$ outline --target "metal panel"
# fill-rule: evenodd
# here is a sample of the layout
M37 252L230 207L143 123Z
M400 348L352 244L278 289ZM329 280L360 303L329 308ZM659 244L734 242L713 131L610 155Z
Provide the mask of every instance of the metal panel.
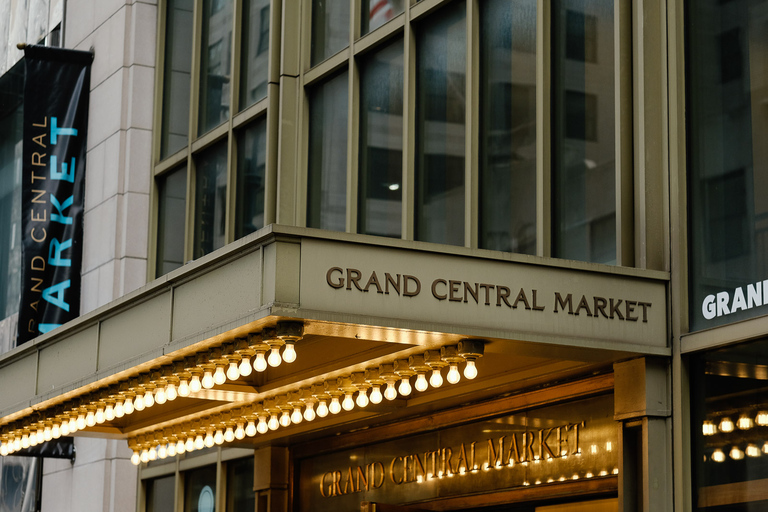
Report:
M3 367L0 375L0 412L13 405L20 404L27 401L35 395L36 387L36 380L37 354L34 352L23 358L15 361L11 364Z
M47 393L66 384L74 382L90 376L96 372L98 349L98 325L93 325L89 327L40 350L38 370L38 380L37 394Z

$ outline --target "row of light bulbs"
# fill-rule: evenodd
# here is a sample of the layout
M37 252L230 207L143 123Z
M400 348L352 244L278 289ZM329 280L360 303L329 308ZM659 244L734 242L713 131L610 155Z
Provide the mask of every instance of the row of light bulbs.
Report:
M748 430L756 426L768 426L768 411L761 410L757 412L753 419L752 415L745 413L740 415L736 422L727 416L721 418L719 422L711 420L704 420L702 426L703 435L708 436L714 435L719 432L728 433L732 432L737 428L740 430Z
M130 460L136 465L150 461L227 443L308 421L351 410L356 406L364 409L369 403L380 404L384 399L393 400L399 395L409 396L414 388L418 391L425 391L430 386L439 387L443 384L442 369L448 367L446 379L451 385L460 381L459 364L465 363L463 374L466 379L474 379L477 375L475 360L483 354L483 342L479 340L463 340L457 345L447 346L385 364L330 381L323 381L306 388L228 412L134 438L127 441L134 452ZM416 375L416 382L411 387L410 378Z
M259 333L253 333L248 336L173 363L159 369L95 392L52 409L47 415L38 413L38 419L25 418L0 430L0 455L5 456L38 444L65 436L152 407L155 403L162 404L224 383L228 380L234 381L250 375L252 371L263 372L268 366L277 367L283 362L291 363L296 360L295 343L303 337L303 325L298 322L279 322L275 328L266 328Z
M719 448L715 449L711 455L711 460L720 463L725 461L728 456L733 460L741 460L746 457L755 458L759 457L764 454L768 456L768 440L761 447L753 443L748 443L743 451L740 446L734 445L728 452L727 456L725 451Z

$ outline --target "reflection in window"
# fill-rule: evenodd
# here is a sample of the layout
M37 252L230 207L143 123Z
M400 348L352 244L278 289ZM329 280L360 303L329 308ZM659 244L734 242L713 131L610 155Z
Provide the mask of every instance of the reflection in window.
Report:
M309 122L309 150L307 226L338 231L345 231L346 223L347 129L347 84L348 76L343 73L316 87L309 92L310 117Z
M242 37L240 64L240 76L239 109L243 110L266 96L267 92L268 67L269 25L270 18L269 9L269 0L245 0L243 4Z
M247 458L238 460L227 463L227 491L226 498L227 502L226 509L227 512L252 511L256 510L256 502L254 488L254 457Z
M358 220L358 233L395 237L401 236L403 117L403 42L400 40L390 46L366 58L361 65L360 132Z
M225 245L225 237L227 174L227 146L226 141L221 141L200 154L196 160L196 169L194 215L194 258L199 258Z
M216 501L216 466L212 465L184 472L184 512L214 512Z
M263 227L264 223L265 168L266 164L266 119L261 119L239 133L237 140L238 155L237 164L235 221L235 238L238 239Z
M553 119L552 150L552 253L556 257L612 264L616 259L615 198L615 180L614 49L613 0L557 0L553 2L552 111Z
M349 9L349 2L336 0L312 0L311 65L315 65L345 48L349 45L350 16Z
M187 145L189 120L190 78L192 55L192 32L190 28L193 24L193 0L168 0L167 6L164 62L161 141L161 157L163 158L172 154Z
M175 483L175 474L169 476L146 481L146 512L172 512L174 509Z
M361 4L361 35L364 35L372 31L381 26L399 14L403 12L405 0L363 0Z
M183 265L184 261L184 244L186 201L186 168L180 168L158 179L158 223L156 277L159 277Z
M481 3L480 34L481 53L480 128L480 230L479 243L481 248L529 254L536 253L536 84L535 80L536 58L535 52L536 0L528 0L512 3L507 0L492 0Z
M415 238L419 240L457 245L464 245L465 184L464 179L465 155L465 106L466 30L464 2L454 2L429 19L429 23L421 27L417 33L417 97L416 132L417 150L415 196Z
M232 44L232 23L233 9L232 0L204 0L203 5L202 39L201 48L200 89L198 136L226 121L229 115L230 100L230 83Z

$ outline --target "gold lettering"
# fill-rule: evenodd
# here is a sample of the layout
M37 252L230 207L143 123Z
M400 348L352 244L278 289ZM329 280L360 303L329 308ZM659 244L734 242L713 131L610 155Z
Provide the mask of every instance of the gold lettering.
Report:
M34 190L34 189L30 191L34 194L38 194L31 200L31 203L42 204L46 204L45 200L40 199L45 193L47 191L43 190Z
M323 475L320 481L320 492L322 497L329 497L329 494L326 494L325 489L326 476L332 476L332 473L328 472ZM332 492L332 485L329 485L328 489L329 493Z
M498 453L496 452L493 439L487 439L487 467L491 468L502 464L502 459L504 451L504 440L506 436L501 436L498 440L498 447L499 445Z
M32 123L32 126L36 127L47 128L48 124L47 123L48 118L46 117L45 116L44 121L42 124L38 124Z
M31 280L37 283L32 287L30 291L33 292L42 293L42 289L39 287L43 285L43 280L44 279L40 278L31 277Z
M348 467L347 478L344 487L343 494L348 494L351 492L355 492L354 481L354 477L353 472L351 467Z
M45 158L47 154L43 153L33 152L32 155L32 160L31 165L36 166L41 166L43 167L47 165L44 161L43 163L43 158Z
M360 466L357 467L356 478L356 492L363 490L367 491L369 488L369 480L368 475L369 465L366 465L365 472L363 470ZM361 488L361 479L363 484L363 488Z
M33 227L30 234L32 239L36 242L40 243L45 241L47 234L45 228L42 228L43 233L41 238L40 239L36 238L35 233L35 228Z
M36 222L46 222L47 220L47 210L42 210L42 212L37 212L34 210L30 210L31 217L31 221ZM40 216L42 213L42 217Z
M44 142L44 138L47 134L47 132L45 132L37 136L33 137L32 136L32 140L40 146L44 148L47 146Z
M396 457L391 461L390 468L390 478L393 483L397 485L404 483L404 476L398 479L395 474L395 469L398 460L403 460L403 457Z
M33 270L40 271L44 271L45 269L45 259L41 256L37 256L33 257L30 263L30 268ZM36 267L35 264L37 262L41 265L38 267Z
M383 485L385 477L385 472L384 465L378 461L370 465L370 470L371 472L369 477L371 482L371 488L375 489L379 488ZM380 479L377 484L376 475L376 467L380 468Z

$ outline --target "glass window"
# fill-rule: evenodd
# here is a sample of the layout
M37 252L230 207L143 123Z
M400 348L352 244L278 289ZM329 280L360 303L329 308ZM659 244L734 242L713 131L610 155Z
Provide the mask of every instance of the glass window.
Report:
M254 457L247 458L227 463L227 493L226 497L227 503L227 512L253 511L256 510L256 494L254 490Z
M210 148L201 153L196 159L196 169L194 215L194 257L199 258L225 245L227 174L227 141L220 141Z
M766 501L757 501L765 496L765 483L768 478L768 438L765 434L768 427L768 394L766 390L768 380L768 340L761 340L693 356L690 367L692 460L695 510L765 510Z
M216 466L212 465L189 471L184 473L184 512L214 512L216 501Z
M464 245L465 181L465 98L466 66L466 8L464 2L454 2L429 19L417 32L417 89L416 138L417 150L416 171L415 236L417 240L458 245Z
M359 163L358 232L368 234L395 237L401 237L403 118L403 41L399 40L386 48L365 58L361 65L360 96L360 144Z
M149 480L145 482L146 490L146 512L174 512L175 480L175 474L170 476Z
M768 187L768 108L768 75L765 64L768 59L768 0L733 0L728 2L689 2L688 7L688 73L687 82L689 151L690 291L690 323L693 331L768 313L768 201L760 192Z
M347 131L347 115L348 110L347 87L348 77L347 73L343 73L316 87L309 92L310 117L309 122L309 154L307 226L338 231L345 231L346 221Z
M526 0L512 3L508 0L491 0L482 3L480 14L481 74L480 153L479 244L481 248L528 254L536 253L536 0Z
M203 11L199 103L199 115L198 136L217 126L228 119L230 104L230 85L232 45L233 0L203 0Z
M167 7L164 61L161 142L161 158L171 155L187 145L188 141L191 61L192 49L192 32L189 28L193 26L193 0L168 0Z
M364 35L372 31L381 26L399 14L403 12L404 8L405 0L363 0L361 6L361 35Z
M266 119L261 119L238 133L237 146L237 165L235 223L235 238L238 239L259 229L264 226L265 171L266 161Z
M616 260L615 197L615 107L614 25L613 0L555 0L553 4L552 32L553 36L552 71L552 252L555 257L614 264Z
M269 50L269 31L270 13L269 0L245 0L243 6L242 41L241 52L239 109L242 110L255 103L266 96L267 92Z
M158 212L158 223L156 277L159 277L183 265L184 261L184 241L186 206L186 168L180 168L158 179L158 193L159 197Z
M316 64L335 54L349 45L350 20L349 7L349 2L342 0L312 0L311 66Z

